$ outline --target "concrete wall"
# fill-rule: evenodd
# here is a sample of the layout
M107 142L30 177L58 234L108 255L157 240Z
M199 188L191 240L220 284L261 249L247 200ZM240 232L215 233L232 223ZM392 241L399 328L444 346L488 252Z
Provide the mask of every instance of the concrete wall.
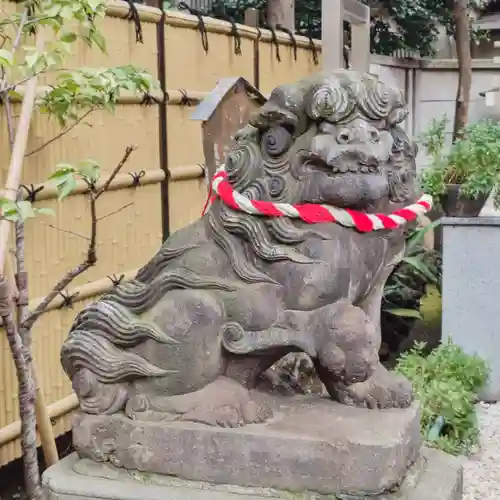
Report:
M408 61L382 56L374 55L372 59L371 71L379 75L382 80L405 89L407 101L410 109L410 114L405 125L407 132L416 139L421 134L427 130L433 118L438 118L445 114L449 117L447 135L448 143L451 142L451 136L458 82L458 69L456 60L448 59L439 59L431 61ZM500 106L486 107L485 99L478 94L497 85L500 81L500 64L495 64L489 59L474 59L473 64L473 74L471 94L470 120L475 121L486 117L500 120ZM428 163L428 159L424 153L420 151L417 163L421 169Z

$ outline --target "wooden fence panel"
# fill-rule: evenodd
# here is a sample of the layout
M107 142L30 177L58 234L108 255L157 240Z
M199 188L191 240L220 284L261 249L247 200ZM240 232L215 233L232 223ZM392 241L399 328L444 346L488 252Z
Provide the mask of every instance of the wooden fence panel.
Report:
M106 276L126 274L130 278L155 252L162 243L162 204L160 186L165 176L159 161L159 107L141 105L142 96L123 95L119 100L115 113L94 112L85 120L89 126L81 124L25 161L22 183L37 185L44 182L60 162L74 163L87 158L95 159L101 164L104 178L118 163L128 145L138 146L128 163L111 185L111 190L98 202L98 217L105 217L98 225L97 264L73 283L69 293L79 292L75 299L74 309L53 309L38 322L33 332L34 358L37 364L40 382L55 423L54 432L58 435L68 430L72 424L68 414L74 404L70 383L60 366L59 351L77 311L114 285ZM83 182L62 204L57 202L54 188L49 184L40 192L35 205L55 209L55 218L39 217L26 223L26 264L30 282L30 304L36 304L69 269L83 260L88 241L81 237L89 234L90 220ZM110 2L108 13L101 26L107 36L107 54L101 54L95 49L91 51L83 43L75 46L75 57L69 60L71 67L99 67L132 64L147 70L157 79L157 64L156 23L162 18L158 9L140 8L144 44L136 43L134 25L123 17L129 12L126 2ZM0 466L21 455L16 429L18 417L17 382L5 334L0 337ZM28 141L28 151L35 150L62 131L55 121L35 113ZM7 141L5 113L0 109L0 154L3 165L9 165L9 147ZM134 187L132 173L142 172L141 185ZM0 172L0 182L4 183L7 172L4 167ZM16 103L14 114L20 109ZM50 81L39 81L42 86Z
M321 70L321 45L317 41L313 41L316 52L314 52L311 46L311 42L305 37L299 36L295 37L297 45L296 56L289 36L282 32L276 32L278 43L278 47L272 40L272 34L267 30L262 30L262 36L259 46L260 89L265 95L269 93L278 85L290 83L306 77Z
M210 18L203 18L208 46L208 52L203 49L201 32L198 18L191 15L173 11L166 14L165 48L165 55L167 67L167 90L181 89L203 91L211 91L215 86L218 80L223 77L240 76L252 81L253 75L253 41L257 36L257 30L246 26L237 25L240 41L241 54L235 54L236 37L230 35L231 31L230 23Z

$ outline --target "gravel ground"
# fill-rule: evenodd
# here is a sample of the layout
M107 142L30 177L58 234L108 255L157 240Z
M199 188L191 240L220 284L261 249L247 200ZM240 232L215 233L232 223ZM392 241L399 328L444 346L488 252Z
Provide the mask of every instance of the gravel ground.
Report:
M477 500L500 499L500 404L492 404L478 403L477 410L481 433L481 445L479 451L464 461L464 493L463 500Z

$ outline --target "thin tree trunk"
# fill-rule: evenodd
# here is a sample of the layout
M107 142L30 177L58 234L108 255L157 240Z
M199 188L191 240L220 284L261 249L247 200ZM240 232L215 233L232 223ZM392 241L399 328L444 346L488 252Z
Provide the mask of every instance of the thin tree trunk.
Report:
M37 370L32 355L32 332L31 327L25 327L24 322L29 314L28 275L25 268L25 241L24 222L19 219L15 224L16 246L16 277L18 293L17 306L17 320L18 330L22 340L26 357L31 371L31 376L35 389L35 408L36 422L44 455L46 467L50 467L59 461L59 457L50 417L47 410L45 395L40 385L37 374Z
M456 33L455 37L459 71L453 135L453 142L459 137L462 129L467 124L468 118L472 77L472 62L470 42L470 31L467 0L454 0L453 5L453 14Z
M19 384L19 406L21 418L21 444L23 452L24 477L27 496L30 500L38 500L42 498L36 441L36 420L35 407L36 389L32 378L29 360L26 358L23 344L17 329L15 319L12 313L13 307L10 296L7 282L2 274L0 276L0 313L12 354Z

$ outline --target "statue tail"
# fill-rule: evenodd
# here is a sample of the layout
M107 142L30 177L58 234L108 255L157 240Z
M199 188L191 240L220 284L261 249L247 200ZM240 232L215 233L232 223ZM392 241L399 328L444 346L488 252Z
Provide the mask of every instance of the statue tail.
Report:
M148 340L154 340L160 343L176 343L176 341L157 328L154 324L140 320L123 305L105 298L87 307L77 316L67 339L61 349L61 362L64 370L71 380L83 411L93 414L105 413L110 414L122 410L128 398L128 384L139 377L155 377L167 375L173 371L165 370L152 364L140 355L128 350Z

